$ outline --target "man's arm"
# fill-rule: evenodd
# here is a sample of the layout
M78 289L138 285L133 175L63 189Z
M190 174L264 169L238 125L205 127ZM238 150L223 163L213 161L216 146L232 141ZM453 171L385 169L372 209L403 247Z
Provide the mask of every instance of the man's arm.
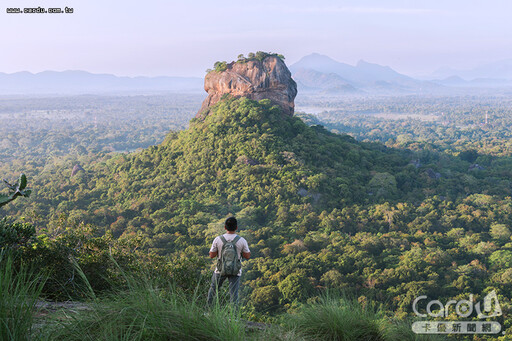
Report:
M214 258L217 257L218 253L217 238L219 237L216 237L213 242L209 252L209 256L210 258Z
M242 251L241 249L241 254L243 258L248 260L249 259L251 254L250 251L248 244L246 240L242 238L243 244Z

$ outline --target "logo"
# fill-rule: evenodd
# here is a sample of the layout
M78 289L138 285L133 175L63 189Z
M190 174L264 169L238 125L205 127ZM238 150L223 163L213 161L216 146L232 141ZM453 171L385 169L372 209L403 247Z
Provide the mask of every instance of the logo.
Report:
M484 297L482 307L481 302L474 303L473 294L469 294L469 299L463 299L458 301L450 300L444 303L438 300L433 300L426 302L427 296L423 295L416 298L413 302L413 311L418 317L425 318L429 317L436 318L447 318L454 312L459 318L467 318L475 314L478 319L487 319L497 317L502 315L502 311L495 289ZM412 328L413 332L420 334L496 334L501 331L501 327L500 323L493 321L418 321L413 323ZM424 310L419 308L419 305L423 307L426 303Z

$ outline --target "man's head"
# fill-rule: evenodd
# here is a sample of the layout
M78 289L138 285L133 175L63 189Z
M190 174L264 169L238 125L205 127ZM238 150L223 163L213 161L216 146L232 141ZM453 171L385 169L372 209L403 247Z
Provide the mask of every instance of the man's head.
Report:
M236 231L237 229L237 221L235 217L231 217L227 219L225 223L225 229L229 231Z

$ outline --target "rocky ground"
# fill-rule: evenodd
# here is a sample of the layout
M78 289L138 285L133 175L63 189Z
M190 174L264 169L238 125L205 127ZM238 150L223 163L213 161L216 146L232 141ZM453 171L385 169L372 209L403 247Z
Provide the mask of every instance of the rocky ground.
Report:
M85 310L90 310L91 308L88 304L81 302L75 302L71 301L59 302L46 301L40 300L35 304L36 312L34 321L33 330L36 332L45 325L49 323L50 317L57 321L64 321L69 319L73 315Z

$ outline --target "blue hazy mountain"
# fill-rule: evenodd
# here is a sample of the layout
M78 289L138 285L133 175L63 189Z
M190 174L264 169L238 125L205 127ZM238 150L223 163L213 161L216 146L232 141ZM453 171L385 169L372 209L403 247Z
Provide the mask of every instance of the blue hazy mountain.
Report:
M10 74L0 73L0 94L65 94L98 93L159 91L182 92L203 92L203 81L201 78L189 77L120 77L109 74L95 74L83 71L65 71L61 72L51 71L46 71L34 74L29 72L19 72Z
M365 92L411 92L431 90L440 86L429 82L421 81L399 73L387 66L371 63L361 60L354 66L334 60L327 56L315 53L304 57L296 63L290 66L294 78L297 82L300 88L301 84L306 87L302 90L311 91L314 89L321 92L331 92L333 88L346 89L346 92L364 91Z
M494 62L482 64L471 69L457 69L445 67L438 69L431 76L438 78L444 78L453 76L457 76L465 80L470 81L476 80L474 83L478 84L483 83L495 83L497 84L508 83L504 80L512 80L512 59L507 59Z
M297 84L299 89L306 92L312 92L320 89L325 92L330 93L357 93L362 91L352 85L351 83L335 73L324 73L311 69L300 68L293 73L293 77Z
M444 78L445 79L435 80L436 84L437 83L448 86L456 86L454 87L466 86L468 85L468 81L465 80L458 76L454 75Z

